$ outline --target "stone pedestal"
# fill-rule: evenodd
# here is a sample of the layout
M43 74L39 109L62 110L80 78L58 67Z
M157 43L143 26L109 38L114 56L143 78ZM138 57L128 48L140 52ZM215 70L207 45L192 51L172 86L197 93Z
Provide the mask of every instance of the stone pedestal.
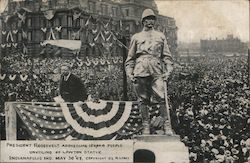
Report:
M148 150L153 152L155 156L155 162L158 163L172 163L170 162L179 163L188 163L189 161L189 155L188 148L180 141L180 137L177 135L170 136L166 135L159 135L161 136L155 135L140 135L135 137L134 142L135 140L134 147L134 153L135 151L143 149Z

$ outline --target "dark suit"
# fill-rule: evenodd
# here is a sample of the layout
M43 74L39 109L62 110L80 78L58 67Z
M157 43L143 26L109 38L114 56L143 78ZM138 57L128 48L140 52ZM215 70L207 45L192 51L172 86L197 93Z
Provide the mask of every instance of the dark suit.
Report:
M72 74L71 73L67 80L64 79L65 76L63 75L61 76L59 89L60 93L60 94L65 101L66 102L72 102L85 101L87 99L87 95L85 87L82 81L76 75Z

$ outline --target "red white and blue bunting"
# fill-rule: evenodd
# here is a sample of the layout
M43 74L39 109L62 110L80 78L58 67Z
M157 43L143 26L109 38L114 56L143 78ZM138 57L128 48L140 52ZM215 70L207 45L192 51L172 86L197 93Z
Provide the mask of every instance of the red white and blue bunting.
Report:
M116 133L117 131L121 129L128 119L132 108L132 102L114 102L100 101L99 103L87 102L83 104L77 103L71 104L61 103L61 108L67 122L71 125L74 130L73 134L79 135L87 135L96 138L102 137Z
M137 102L129 101L106 101L100 100L99 102L95 102L89 101L90 102L64 103L44 103L40 102L30 103L21 103L23 102L9 104L15 109L19 116L26 126L32 139L45 140L56 140L63 139L70 140L74 139L91 140L125 139L141 132L142 128L142 121ZM150 112L150 117L154 119L155 117L159 116L159 106L154 106L156 107L149 108Z

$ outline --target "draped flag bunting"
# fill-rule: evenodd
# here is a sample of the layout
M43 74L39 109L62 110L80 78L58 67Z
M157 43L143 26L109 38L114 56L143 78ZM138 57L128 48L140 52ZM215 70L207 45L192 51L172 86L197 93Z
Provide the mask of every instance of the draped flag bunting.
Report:
M87 58L86 63L85 61L86 66L90 66L91 65L91 61Z
M101 32L100 31L94 39L95 42L98 40Z
M16 76L15 74L13 75L9 75L9 79L12 81L15 80Z
M95 34L96 34L98 30L96 29L92 29L92 33Z
M4 80L6 76L6 74L0 74L0 80Z
M94 41L93 43L89 43L90 46L92 47L96 46L95 45Z
M12 42L14 42L13 36L11 31L9 31L7 35L6 40L8 42L10 38L11 43Z
M104 28L107 28L109 25L111 21L111 17L108 22L104 25Z
M77 31L72 33L72 39L75 40L79 40L80 38L80 30Z
M26 46L25 45L24 43L23 45L23 54L27 54L28 52L28 50Z
M12 105L27 128L32 139L45 140L73 139L92 140L99 140L122 139L130 137L134 134L140 134L142 127L142 121L137 102L127 101L105 101L101 100L98 102L93 102L61 103L44 103L40 102L30 103L13 103ZM149 109L151 118L159 115L159 106L156 106Z
M1 44L1 47L4 48L6 47L6 44Z
M53 10L46 10L48 11L44 11L44 15L46 19L50 20L54 17L55 11Z
M121 130L128 120L131 112L137 104L133 102L109 101L101 101L98 103L91 102L81 103L59 103L61 104L53 103L14 103L13 106L22 120L29 130L30 134L33 139L38 139L42 140L51 139L64 139L68 138L79 139L111 139L117 136L118 131Z
M91 15L90 15L85 24L85 26L88 26L91 18Z
M132 108L132 102L113 102L101 101L98 103L89 102L82 104L77 103L71 104L62 103L61 105L63 113L67 122L71 125L74 130L73 136L82 135L88 135L94 138L102 137L110 135L115 133L122 128L125 123L128 119Z
M17 112L19 116L27 127L30 134L33 139L45 140L60 139L64 139L72 132L72 128L66 121L62 112L62 111L61 107L57 104L56 103L52 104L34 103L19 103L17 104L13 104L13 106Z
M21 13L17 12L17 14L19 18L21 23L25 23L26 16L26 12L25 11L22 15Z
M47 28L41 28L41 29L45 34L47 30Z
M102 32L100 33L103 40L105 41L106 40Z
M106 40L109 41L111 39L112 35L111 33Z
M18 30L13 30L13 32L12 30L13 34L17 34L18 32Z
M99 63L99 60L97 58L96 60L92 60L92 62L96 67Z
M11 16L9 15L7 15L4 19L4 23L7 23Z
M26 32L22 30L22 36L25 40L26 38L27 40L28 36Z
M61 32L62 26L58 26L60 27L55 27L55 28L57 32Z
M26 81L28 77L28 75L22 75L21 73L20 78L22 81Z
M51 40L51 39L55 40L56 39L52 28L50 28L50 32L49 37L48 39Z
M105 30L104 33L106 35L107 35L111 32Z
M120 26L120 30L124 29L123 28L123 24L121 19L119 22Z
M6 45L7 47L11 47L12 44L11 43L7 43Z
M42 46L43 46L47 45L43 42L40 42L41 47Z
M134 102L133 108L131 111L129 118L123 127L117 132L118 136L117 140L118 139L128 138L134 135L135 134L140 134L143 128L142 127L142 121L139 108L138 105L138 103ZM159 110L161 106L159 105L156 105L149 107L149 114L151 119L153 119L160 116L160 112Z
M78 19L81 15L81 12L75 11L74 10L73 16L73 20L74 20Z
M15 49L17 47L17 43L12 43L12 45Z

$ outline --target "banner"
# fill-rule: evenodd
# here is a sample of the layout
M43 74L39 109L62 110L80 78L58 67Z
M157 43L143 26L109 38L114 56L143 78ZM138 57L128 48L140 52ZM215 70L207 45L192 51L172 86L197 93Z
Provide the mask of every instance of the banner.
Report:
M65 40L61 39L59 40L46 40L42 43L45 45L48 44L60 47L66 48L72 50L80 50L81 46L81 41L79 40Z

